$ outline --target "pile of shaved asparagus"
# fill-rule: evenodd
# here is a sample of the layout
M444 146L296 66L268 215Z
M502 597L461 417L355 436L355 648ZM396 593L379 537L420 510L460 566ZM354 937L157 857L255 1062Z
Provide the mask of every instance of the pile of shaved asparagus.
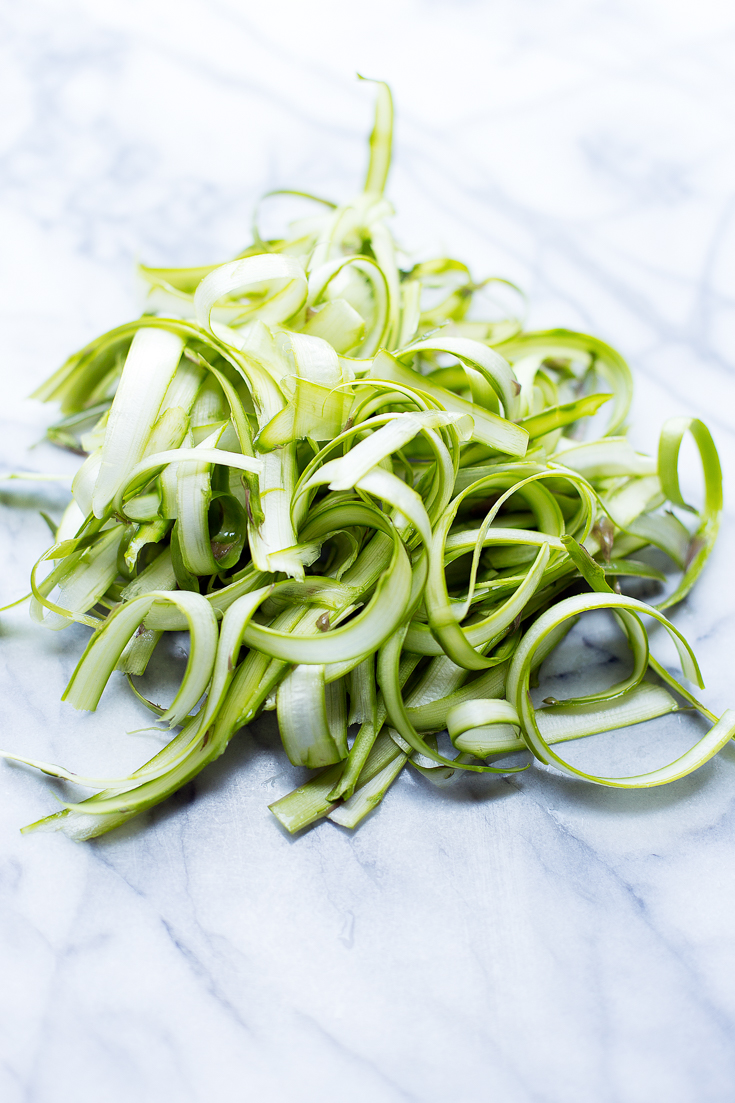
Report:
M675 642L685 680L703 685L690 645L661 611L686 596L714 544L722 503L721 468L710 433L699 420L678 417L664 424L657 460L636 452L622 433L633 390L629 368L617 352L595 337L566 330L524 332L519 318L476 320L472 301L504 281L474 282L464 263L444 257L412 264L401 254L385 221L393 212L383 196L391 155L393 108L388 86L379 83L365 191L343 207L299 192L318 213L291 225L290 237L256 241L232 262L198 269L140 269L149 289L144 316L105 334L74 355L35 395L61 404L63 419L49 430L51 440L87 455L73 482L73 497L51 546L33 570L31 613L53 631L77 621L94 629L63 697L77 709L94 710L110 678L124 678L173 737L158 754L126 778L91 778L9 753L5 755L99 792L24 829L61 829L76 840L101 835L167 798L224 752L231 738L264 710L274 710L289 761L320 771L270 808L290 832L324 817L351 828L375 807L407 765L436 780L464 771L506 774L528 767L525 752L560 771L604 785L638 788L671 782L703 764L734 735L735 712L718 719L650 654L646 624L659 623ZM557 744L658 717L683 706L706 715L713 725L688 753L660 769L630 777L593 776L564 761ZM533 707L530 693L540 665L584 612L609 609L632 650L632 674L603 692ZM164 632L185 630L191 639L186 671L171 706L157 707L136 686ZM620 593L620 576L665 577L636 553L652 544L683 574L666 599L653 605ZM698 447L704 475L704 506L697 512L683 500L678 477L679 446L688 431ZM455 750L439 753L437 735L446 731Z

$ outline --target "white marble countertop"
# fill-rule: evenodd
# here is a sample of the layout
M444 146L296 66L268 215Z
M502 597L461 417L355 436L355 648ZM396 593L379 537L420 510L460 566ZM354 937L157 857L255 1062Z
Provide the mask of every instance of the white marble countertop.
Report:
M439 792L416 776L404 776L355 835L327 823L292 840L279 829L266 805L295 784L269 718L236 738L226 755L173 800L95 844L77 845L58 835L19 836L18 827L56 808L53 784L23 768L0 765L0 1098L6 1103L247 1100L459 1103L729 1103L735 1090L735 749L675 785L646 792L607 791L535 770L501 781L463 781ZM7 1L0 5L0 189L3 469L73 471L75 459L36 442L54 412L24 398L73 349L138 312L132 261L179 264L225 259L248 240L252 202L268 188L295 186L341 198L357 190L363 170L372 99L354 70L391 81L398 109L396 161L389 187L401 240L419 254L443 248L528 289L531 325L584 327L615 344L631 361L637 378L633 439L652 450L663 418L693 411L713 427L727 473L733 471L735 411L734 338L735 155L733 151L735 17L730 4L569 0L377 0L365 6L326 0L256 5L231 0ZM89 772L134 766L154 744L142 711L114 686L96 714L78 714L58 700L87 633L82 627L52 635L32 625L23 607L0 619L3 746ZM700 658L712 709L735 705L732 511L727 513L719 546L696 590L673 615ZM3 600L25 593L28 568L49 543L40 508L58 518L66 495L61 487L5 484L0 489ZM661 762L696 732L696 722L674 716L646 734L644 752ZM591 634L579 636L574 661L589 673L618 654Z

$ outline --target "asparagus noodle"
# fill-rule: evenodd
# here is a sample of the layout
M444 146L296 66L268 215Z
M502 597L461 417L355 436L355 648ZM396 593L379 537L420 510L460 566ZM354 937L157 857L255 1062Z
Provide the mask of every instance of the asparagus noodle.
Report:
M61 405L62 418L47 433L52 442L87 456L72 482L72 503L31 574L31 616L56 630L77 623L94 630L63 697L77 708L95 709L110 679L145 671L165 631L189 632L187 667L170 707L157 707L133 686L133 692L171 731L169 744L126 778L89 777L11 750L2 754L69 782L102 790L27 829L60 829L77 839L96 837L162 801L223 752L240 727L275 709L285 752L292 764L320 771L270 807L289 832L326 818L352 829L378 805L407 766L436 781L470 771L498 775L526 768L525 760L506 765L496 756L519 751L591 783L636 788L670 782L706 762L735 733L735 712L719 718L683 684L702 680L690 646L663 612L688 594L714 544L722 508L722 471L711 434L698 418L677 417L664 424L657 458L633 450L623 431L633 393L630 369L618 351L593 336L564 329L524 332L516 302L503 318L479 317L484 289L519 290L496 276L474 278L465 262L443 255L408 264L389 227L392 208L384 196L393 148L393 103L388 85L376 81L377 104L364 189L340 205L292 190L314 204L308 217L266 242L255 224L252 244L226 262L184 269L141 268L149 290L144 314L87 344L35 393ZM679 699L700 711L714 726L688 753L661 769L620 778L583 772L566 762L559 744L668 714ZM529 691L543 662L585 612L610 611L633 652L631 673L604 690L534 708ZM613 590L609 580L631 578L654 590L666 575L637 555L650 546L663 550L682 577L656 605ZM687 432L698 447L706 487L701 509L689 507L680 488L679 454ZM650 654L647 617L667 631L680 651L681 682ZM442 754L436 736L447 728L457 757ZM350 745L348 725L360 725Z

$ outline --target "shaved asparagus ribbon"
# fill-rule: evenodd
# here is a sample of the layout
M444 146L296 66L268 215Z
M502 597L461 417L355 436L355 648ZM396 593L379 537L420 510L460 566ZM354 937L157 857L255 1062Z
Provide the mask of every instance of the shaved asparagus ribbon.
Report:
M126 778L92 778L7 751L5 757L98 792L23 830L60 829L77 840L101 835L164 800L220 755L236 732L266 710L274 710L290 762L319 771L270 809L291 833L324 818L352 829L375 807L408 763L430 780L445 781L458 771L506 774L528 767L522 758L503 764L502 756L526 752L559 772L609 787L642 788L674 781L708 761L735 733L735 712L717 717L650 653L648 624L663 628L677 648L683 679L701 688L702 678L688 642L662 612L687 595L714 545L722 507L722 472L711 434L697 418L673 418L664 425L656 459L636 452L622 433L633 393L630 370L618 352L593 336L567 330L523 331L519 289L497 277L475 282L465 264L447 256L409 263L387 227L393 210L383 196L391 162L393 107L389 87L379 81L365 190L343 206L300 192L275 191L316 205L282 237L264 241L256 224L253 245L228 263L189 269L140 268L149 290L144 316L103 335L70 358L34 395L61 404L61 419L47 431L52 442L86 456L72 483L73 500L31 576L31 616L53 631L78 622L94 630L63 697L75 708L94 710L116 668L172 737L158 754ZM658 769L625 777L590 774L566 761L558 745L675 712L681 702L700 711L713 726L688 752ZM632 671L620 683L583 697L534 705L531 694L539 666L585 612L610 612L632 650ZM188 631L191 651L180 686L169 707L153 705L136 685L165 631ZM705 491L701 509L685 502L679 482L679 451L688 432L700 453ZM620 576L659 591L667 576L636 553L653 545L682 576L655 605L621 593ZM520 312L481 317L496 292L515 298ZM440 753L436 735L446 730L456 753ZM5 478L61 478L20 473Z

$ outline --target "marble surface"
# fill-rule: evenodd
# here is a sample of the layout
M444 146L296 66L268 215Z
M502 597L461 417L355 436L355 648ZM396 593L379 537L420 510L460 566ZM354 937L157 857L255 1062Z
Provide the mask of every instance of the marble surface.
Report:
M293 840L279 830L266 805L295 783L268 719L237 737L224 757L169 803L99 842L79 846L58 835L20 836L17 828L56 807L54 785L20 767L0 766L0 1097L7 1103L254 1100L313 1102L335 1095L360 1103L498 1100L504 1103L723 1103L733 1098L735 1071L735 752L730 747L700 772L669 787L642 793L606 791L536 770L502 781L464 781L441 790L405 775L355 835L327 823ZM583 327L617 344L637 372L634 441L652 450L663 417L694 411L713 426L727 472L734 467L735 156L732 140L735 19L729 3L638 0L412 0L251 4L236 0L6 1L0 5L1 468L71 472L76 461L37 442L53 412L24 398L71 350L138 311L132 261L195 264L226 257L247 240L251 205L268 188L294 186L343 198L361 183L372 100L354 70L392 81L398 108L396 164L388 190L399 211L398 234L417 256L442 248L522 284L531 296L530 324ZM145 715L114 685L96 714L77 714L58 700L86 635L81 627L52 635L32 626L23 607L0 619L3 746L91 773L133 767L155 746ZM711 708L734 704L733 522L730 491L721 541L697 590L674 614L700 657ZM28 569L49 540L39 509L60 516L64 485L0 484L1 600L24 593ZM697 733L695 720L676 717L601 747L613 769L637 755L662 763ZM552 686L571 668L581 683L618 659L616 643L589 625L547 673Z

